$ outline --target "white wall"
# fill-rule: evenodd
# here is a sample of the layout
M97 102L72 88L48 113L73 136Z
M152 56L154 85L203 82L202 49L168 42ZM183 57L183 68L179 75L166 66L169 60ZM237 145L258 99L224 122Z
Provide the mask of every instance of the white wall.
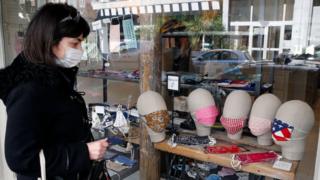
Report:
M320 6L315 6L317 7L313 7L313 11L312 20L311 30L310 45L319 45L320 43L320 21L319 23L320 15Z
M293 21L292 40L292 47L290 47L294 50L298 50L308 46L308 42L310 35L311 22L312 12L313 0L295 0L294 8Z

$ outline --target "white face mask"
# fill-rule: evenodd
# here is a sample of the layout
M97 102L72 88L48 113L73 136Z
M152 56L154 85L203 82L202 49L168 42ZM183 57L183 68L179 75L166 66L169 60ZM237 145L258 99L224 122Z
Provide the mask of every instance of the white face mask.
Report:
M58 59L56 60L56 64L62 67L69 68L77 66L80 63L82 55L83 55L83 51L78 49L72 48L68 48L65 53L64 57L62 59Z

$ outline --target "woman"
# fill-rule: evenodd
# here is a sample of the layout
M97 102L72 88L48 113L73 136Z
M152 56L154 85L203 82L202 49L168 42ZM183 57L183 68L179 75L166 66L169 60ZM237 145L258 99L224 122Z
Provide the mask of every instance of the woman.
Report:
M80 94L74 90L75 81L77 70L76 66L80 61L82 54L81 42L90 32L88 24L79 14L75 8L65 4L53 4L49 3L40 8L31 21L28 27L24 44L24 50L16 57L11 65L0 71L0 97L6 105L8 115L5 142L5 154L8 165L17 175L17 180L34 180L40 176L39 153L43 148L46 162L47 179L84 179L90 168L92 160L102 160L108 144L105 140L90 142L92 136L90 130L85 103Z

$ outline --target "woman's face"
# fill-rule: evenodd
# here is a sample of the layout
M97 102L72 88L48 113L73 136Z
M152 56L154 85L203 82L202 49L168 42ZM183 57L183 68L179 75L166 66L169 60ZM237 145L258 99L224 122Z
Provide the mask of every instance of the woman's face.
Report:
M83 41L83 35L81 34L80 36L75 38L69 37L63 37L57 45L53 46L52 50L54 55L59 59L63 59L64 56L66 51L68 48L72 48L82 50L81 42Z

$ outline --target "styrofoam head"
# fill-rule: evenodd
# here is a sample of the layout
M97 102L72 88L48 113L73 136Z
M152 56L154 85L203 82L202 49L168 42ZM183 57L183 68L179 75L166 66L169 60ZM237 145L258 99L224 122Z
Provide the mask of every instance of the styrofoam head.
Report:
M197 120L195 114L196 111L201 109L206 108L210 106L214 106L216 104L212 95L208 90L200 88L197 89L193 90L189 95L187 99L188 105L189 110L192 117L195 122L196 126L196 131L198 136L207 136L211 134L211 126L207 126L199 123L195 120Z
M158 93L154 91L146 91L139 96L137 103L137 108L140 114L143 115L149 114L158 111L163 110L167 110L167 107L165 102L162 96Z
M256 99L253 105L251 110L250 117L253 116L273 121L274 118L279 107L280 107L281 103L280 99L274 95L269 93L268 93L260 96Z
M250 115L249 123L249 127L251 131L251 133L255 135L256 136L260 136L267 133L271 141L271 132L270 134L271 128L271 124L275 116L277 111L281 104L281 101L275 95L271 94L263 94L256 99L252 107ZM266 139L267 137L263 138Z
M146 91L139 96L137 103L137 108L140 115L142 115L142 120L146 121L145 117L143 117L145 115L163 110L167 110L167 107L165 102L163 98L159 93L152 91ZM165 138L165 132L156 132L147 126L147 130L149 135L152 142L160 142L164 140Z
M213 97L211 93L207 90L200 88L198 88L190 93L187 100L188 102L188 107L190 112L193 113L199 109L207 107L213 105L215 105L215 102Z
M251 105L251 98L249 94L245 91L241 90L237 90L232 92L227 96L224 106L223 111L223 116L227 118L235 119L247 117L250 111Z
M311 107L306 103L302 101L298 100L292 100L285 103L281 105L276 114L275 119L279 120L283 123L286 123L290 128L291 132L291 136L285 141L280 141L276 139L278 138L273 138L276 144L280 145L282 148L282 153L284 157L290 160L301 160L303 156L305 142L305 138L312 128L315 120L314 113ZM281 132L278 129L277 132ZM276 135L281 135L280 133Z

